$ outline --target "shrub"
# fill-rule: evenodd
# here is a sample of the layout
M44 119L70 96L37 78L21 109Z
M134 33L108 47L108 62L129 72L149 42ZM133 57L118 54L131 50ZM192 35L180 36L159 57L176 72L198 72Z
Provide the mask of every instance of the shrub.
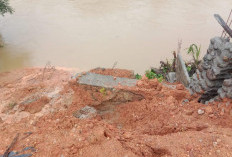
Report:
M157 74L151 70L147 70L145 74L148 79L152 79L157 78L159 82L162 82L164 78L162 74Z
M142 76L137 73L135 76L135 78L139 80L142 79Z
M9 0L0 0L0 13L3 17L6 13L11 13L12 14L14 10L13 9L9 4Z

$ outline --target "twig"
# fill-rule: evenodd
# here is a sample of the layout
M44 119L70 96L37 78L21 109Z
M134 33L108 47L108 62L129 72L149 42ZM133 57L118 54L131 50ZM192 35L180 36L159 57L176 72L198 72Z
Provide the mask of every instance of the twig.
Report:
M113 70L116 66L118 62L117 61L115 62L114 63L112 67Z

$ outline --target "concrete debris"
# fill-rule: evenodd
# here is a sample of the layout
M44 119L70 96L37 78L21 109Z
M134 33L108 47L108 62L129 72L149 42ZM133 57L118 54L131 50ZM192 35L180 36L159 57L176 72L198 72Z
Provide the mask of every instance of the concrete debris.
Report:
M80 74L76 75L77 81L80 84L82 84L94 86L98 86L106 88L114 88L116 86L120 85L125 86L129 86L131 87L136 85L137 80L135 79L123 78L119 77L115 77L107 75L104 75L92 73L88 73L84 74Z
M190 82L190 78L188 73L184 62L180 54L177 55L176 66L176 80L184 85L186 86L184 87L188 87Z
M176 81L176 73L174 72L169 72L167 75L167 81L171 83L177 82Z
M208 47L207 53L203 58L203 62L199 66L197 71L193 76L189 85L190 89L194 92L200 93L200 92L204 91L204 92L199 100L199 102L204 103L209 100L214 98L218 95L222 98L227 97L231 98L232 96L231 87L230 80L226 80L232 78L232 43L228 41L230 40L219 37L216 37L210 40L210 42L209 49ZM223 83L225 79L226 83Z
M227 97L231 99L232 99L232 78L230 79L228 79L224 80L223 85L222 83L222 88L220 88L218 89L218 93L221 98Z

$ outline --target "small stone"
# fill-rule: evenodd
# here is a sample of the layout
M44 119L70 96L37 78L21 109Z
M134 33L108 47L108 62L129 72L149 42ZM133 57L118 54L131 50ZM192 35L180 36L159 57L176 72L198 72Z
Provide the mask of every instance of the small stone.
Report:
M220 150L216 150L217 153L220 153Z
M176 73L174 72L170 72L167 74L167 78L168 82L172 83L176 82Z
M201 109L198 109L198 114L201 115L205 113L205 111Z
M184 99L182 102L182 104L188 103L190 101L188 99Z
M216 147L217 146L217 142L213 142L213 146Z
M230 114L232 117L232 110L230 110Z

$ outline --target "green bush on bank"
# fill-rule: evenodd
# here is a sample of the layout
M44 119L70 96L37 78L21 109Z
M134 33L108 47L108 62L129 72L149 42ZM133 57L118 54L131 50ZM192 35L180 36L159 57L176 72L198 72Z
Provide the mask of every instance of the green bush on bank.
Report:
M13 9L9 4L9 0L0 0L0 13L3 17L6 13L8 13L12 14L14 10Z

